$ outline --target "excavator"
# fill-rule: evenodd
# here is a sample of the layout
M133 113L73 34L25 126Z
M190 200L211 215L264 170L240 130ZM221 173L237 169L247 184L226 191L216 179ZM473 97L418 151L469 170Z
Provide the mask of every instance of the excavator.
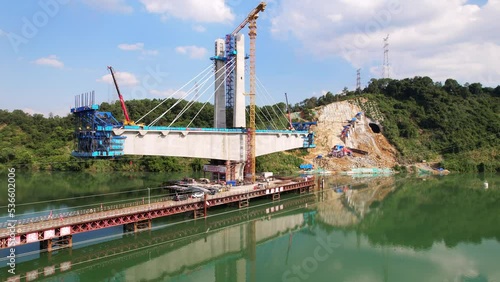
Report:
M114 73L113 68L110 66L107 67L110 72L113 79L114 84L117 91L118 96L120 101L121 106L124 116L125 120L123 121L123 125L135 125L135 122L131 120L130 119L128 113L123 97L120 92Z

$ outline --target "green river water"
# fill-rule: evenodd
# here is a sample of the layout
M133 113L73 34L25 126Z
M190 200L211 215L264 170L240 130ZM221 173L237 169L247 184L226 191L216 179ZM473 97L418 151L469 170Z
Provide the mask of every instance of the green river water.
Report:
M194 220L191 213L153 221L153 230L124 235L121 226L75 235L73 248L48 253L39 251L38 243L17 247L15 277L7 272L7 250L0 250L0 282L19 277L21 281L298 281L500 281L500 175L450 175L438 177L371 177L329 176L324 178L322 187L317 187L316 192L303 195L296 193L283 195L278 202L267 199L251 201L249 208L225 207L210 209L208 218ZM27 174L19 171L16 175L16 215L18 219L62 213L104 205L164 196L166 192L159 188L164 180L181 179L184 175L110 173L97 175L78 173ZM0 198L0 224L7 220L7 184ZM2 173L1 178L5 184L6 175ZM315 177L322 183L322 176Z

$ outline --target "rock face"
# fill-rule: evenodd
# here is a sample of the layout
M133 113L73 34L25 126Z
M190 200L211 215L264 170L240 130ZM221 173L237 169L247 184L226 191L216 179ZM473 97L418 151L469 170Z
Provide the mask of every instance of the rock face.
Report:
M392 168L396 163L396 150L378 130L377 121L369 119L365 115L360 107L348 101L343 101L330 104L317 110L318 125L312 129L316 135L315 141L317 148L310 150L310 154L305 159L319 168L334 171L348 171L354 168ZM341 158L327 156L333 147L337 144L369 152L365 155L354 153L352 157L348 156ZM351 126L349 137L342 138L341 134L343 128L360 112L362 113ZM322 158L317 158L318 155L322 155ZM373 127L370 127L370 122Z

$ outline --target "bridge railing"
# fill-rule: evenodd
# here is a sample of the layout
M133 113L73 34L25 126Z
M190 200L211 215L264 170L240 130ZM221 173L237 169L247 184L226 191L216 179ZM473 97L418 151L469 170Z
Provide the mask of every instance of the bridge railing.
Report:
M149 126L129 125L127 126L123 126L123 129L128 130L140 130L163 131L196 131L217 132L243 133L247 132L247 128L198 128L178 127L156 126ZM263 130L259 129L255 131L258 133L282 133L289 134L287 133L302 134L307 134L309 131L293 130L271 130L267 129Z
M94 207L90 208L64 212L54 213L47 211L47 215L35 217L18 219L15 225L24 225L46 221L61 220L67 219L72 217L81 216L103 212L115 211L132 207L144 206L144 210L147 211L149 203L153 204L163 202L167 202L173 200L173 196L162 196L160 197L154 197L149 199L145 198L143 200L117 204L107 205L95 204ZM201 201L205 198L191 198L182 201L182 204ZM228 194L226 192L225 196L229 196L237 194L245 193L247 191L239 190L237 191L233 191ZM8 228L9 226L8 222L0 223L0 228ZM209 195L207 198L211 199L220 196L218 195Z
M48 215L29 218L17 219L16 226L32 224L42 222L52 222L55 220L60 220L66 223L70 219L75 217L88 216L84 219L93 219L104 218L110 216L118 216L133 212L143 212L158 208L166 207L165 203L170 202L169 206L174 206L189 203L201 202L205 198L191 198L178 202L173 201L173 196L159 196L151 198L144 198L139 201L135 201L124 203L108 205L96 204L91 208L65 212L55 213L48 212ZM257 186L245 189L225 187L220 191L225 193L222 196L225 197L252 192L256 190ZM207 200L220 198L221 194L216 194L214 195L207 195ZM8 228L9 226L8 222L0 223L0 228ZM122 212L120 210L134 207L136 208ZM269 187L263 186L260 190L266 189L275 187ZM158 203L162 203L164 205L158 205ZM92 218L88 217L92 215ZM104 212L104 217L102 216Z
M25 225L47 221L60 220L64 220L73 217L89 215L103 212L116 211L123 209L134 207L144 207L140 210L133 210L136 211L146 211L150 210L149 203L153 205L157 203L164 203L173 200L173 196L162 196L158 197L154 197L149 199L145 198L143 200L117 204L107 205L95 204L94 207L90 208L64 212L54 213L47 211L47 215L35 217L18 219L15 226ZM205 198L191 198L182 201L182 204L202 201ZM8 222L0 223L0 228L8 228L9 226ZM242 191L235 191L230 194L225 194L228 195L243 193ZM218 195L210 195L210 198L214 198ZM171 206L175 205L173 202Z
M97 204L96 203L94 207L90 208L64 212L55 213L47 212L48 214L44 216L18 219L15 225L23 225L40 222L44 221L61 220L73 217L86 215L122 209L146 205L148 204L148 199L145 198L144 200L128 202L126 203L107 205ZM164 202L172 200L173 196L163 196L159 197L151 198L149 202L152 204L160 202ZM3 222L5 223L0 223L0 228L9 228L8 222Z

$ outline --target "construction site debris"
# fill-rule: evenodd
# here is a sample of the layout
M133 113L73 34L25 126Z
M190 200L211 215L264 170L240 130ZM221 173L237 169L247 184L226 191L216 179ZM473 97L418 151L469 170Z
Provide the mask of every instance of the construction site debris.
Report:
M358 103L343 101L330 104L317 109L317 116L318 124L314 129L316 136L315 142L317 147L313 149L309 149L309 154L305 158L306 162L313 164L318 169L329 171L350 171L356 168L392 168L397 164L396 159L396 150L387 140L383 135L373 131L369 125L369 123L374 121L365 115ZM335 146L342 146L350 151L350 156L345 158L346 154L340 153L337 151L334 155ZM317 158L318 155L329 156L325 158ZM345 128L345 135L342 134Z

